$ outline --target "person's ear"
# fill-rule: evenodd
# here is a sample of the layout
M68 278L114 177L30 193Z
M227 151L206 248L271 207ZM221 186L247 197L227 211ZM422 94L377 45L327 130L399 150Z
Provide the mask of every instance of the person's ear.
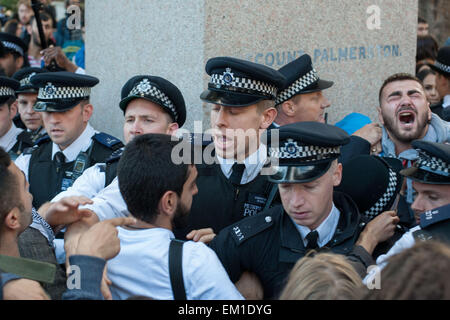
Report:
M83 113L83 120L84 122L88 122L93 113L93 105L89 103L83 106L82 115Z
M176 210L178 203L178 197L175 191L166 191L161 198L159 202L159 210L160 214L166 215L171 219L176 211Z
M12 121L16 115L18 111L18 101L16 100L11 104L10 109L10 118Z
M166 134L170 135L174 135L177 129L178 131L179 127L178 123L174 122L173 122L169 124L167 128Z
M377 107L378 114L378 118L381 124L384 125L384 122L381 109L381 105L380 107Z
M262 122L260 128L262 129L266 129L272 124L275 119L277 115L277 110L273 107L272 107L263 111L262 116L263 117Z
M7 214L4 220L4 226L11 230L17 230L21 228L20 217L20 213L18 208L16 207L15 207Z
M338 186L341 182L342 176L342 164L340 163L336 163L336 165L335 169L333 173L333 185L334 187ZM335 161L337 161L336 159Z
M291 117L295 116L296 108L295 104L293 103L292 99L290 99L282 103L281 108L283 112L286 116Z

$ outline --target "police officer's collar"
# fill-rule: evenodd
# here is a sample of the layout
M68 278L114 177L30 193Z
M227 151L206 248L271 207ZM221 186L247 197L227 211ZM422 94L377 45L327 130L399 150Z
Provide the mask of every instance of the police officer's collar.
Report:
M62 151L68 162L74 161L77 157L80 152L85 151L89 148L91 144L91 140L92 136L96 133L92 126L88 123L82 134L70 145ZM52 161L57 152L61 151L57 144L53 143L52 146Z
M267 147L261 143L258 149L244 160L246 176L250 177L254 175L256 170L259 173L267 159ZM223 172L226 177L229 177L232 173L232 167L236 161L235 159L227 159L223 158L216 154L218 160Z

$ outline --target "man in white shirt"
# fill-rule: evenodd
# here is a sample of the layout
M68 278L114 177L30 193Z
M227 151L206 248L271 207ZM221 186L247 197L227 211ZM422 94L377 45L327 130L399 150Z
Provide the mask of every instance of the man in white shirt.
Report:
M126 147L119 164L118 175L120 191L132 216L137 219L137 223L118 229L121 249L120 253L108 263L108 277L112 281L111 292L114 299L125 299L131 296L140 295L163 300L181 298L176 288L182 287L181 294L187 300L242 299L242 297L230 280L214 252L201 242L188 241L182 244L179 277L177 283L175 274L170 268L173 262L169 247L174 237L172 229L182 223L189 212L193 197L197 192L196 180L197 171L195 166L187 164L175 165L172 159L172 150L178 144L169 135L155 134L147 134L134 138Z

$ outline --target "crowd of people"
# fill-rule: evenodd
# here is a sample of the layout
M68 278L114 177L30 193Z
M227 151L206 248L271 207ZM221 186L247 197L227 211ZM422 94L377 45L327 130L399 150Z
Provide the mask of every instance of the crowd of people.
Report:
M18 1L18 19L9 19L0 33L0 237L0 299L84 299L221 300L266 299L296 300L351 299L450 299L450 247L450 46L438 46L431 36L424 34L426 21L419 19L416 75L398 72L387 77L379 89L378 124L359 113L352 113L334 125L326 123L325 110L332 105L325 93L334 83L320 77L307 53L276 70L267 66L231 57L213 57L204 66L210 82L199 98L211 108L211 134L179 134L189 112L180 89L168 79L153 74L133 76L123 84L119 106L124 116L123 133L124 141L92 127L89 121L95 110L88 97L100 80L86 73L78 52L70 52L76 39L82 56L85 46L66 27L65 19L56 22L54 11L46 2L40 15L45 38L41 39L29 0ZM80 4L71 0L65 6Z

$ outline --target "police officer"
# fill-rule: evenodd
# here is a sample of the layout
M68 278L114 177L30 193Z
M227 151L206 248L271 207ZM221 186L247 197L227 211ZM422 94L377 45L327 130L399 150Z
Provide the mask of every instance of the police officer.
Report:
M16 126L24 129L28 132L33 144L39 139L45 135L46 133L42 120L41 114L35 111L33 107L36 102L39 88L36 86L32 85L30 79L35 75L41 73L48 72L47 70L39 68L27 67L16 72L16 73L11 77L20 82L20 86L16 93L17 99L15 103L19 112L14 119Z
M212 157L214 164L196 164L198 172L197 184L199 191L193 200L192 208L187 223L187 228L174 230L177 238L184 238L189 231L205 228L212 228L216 233L226 226L245 217L259 213L267 203L274 185L260 174L266 158L266 151L265 146L260 144L260 137L263 131L269 127L276 115L274 101L278 88L282 86L285 79L280 73L266 66L230 57L218 57L208 60L206 66L206 73L211 76L208 85L208 89L201 94L200 98L211 106L211 122L214 145Z
M9 77L10 77L21 68L29 66L27 54L27 45L19 38L14 35L4 32L0 32L0 41L4 49L0 51L0 74L4 74Z
M93 112L93 106L89 103L90 89L100 81L94 77L66 72L39 73L31 78L31 83L40 88L34 109L42 114L43 121L49 135L38 140L36 146L21 155L16 161L17 166L23 171L30 184L30 190L33 195L33 206L37 208L60 192L70 187L73 183L83 172L87 168L98 162L103 162L110 156L112 152L123 146L121 141L105 133L100 133L94 130L88 122Z
M376 261L379 266L384 267L389 257L396 254L414 245L415 241L432 239L450 242L450 145L441 143L430 142L419 140L414 140L411 145L419 152L418 158L412 167L400 171L401 174L413 180L413 187L416 193L415 199L411 206L415 213L416 220L419 225L411 229L400 238L390 250L385 255L381 255Z
M13 79L5 77L0 77L0 146L4 148L9 153L11 158L14 160L23 152L24 149L34 146L29 134L21 128L17 128L13 122L13 119L17 111L17 106L15 103L15 90L19 89L20 83Z
M439 49L435 63L430 65L430 67L437 72L436 79L436 88L439 94L442 99L439 103L430 106L431 111L439 116L446 121L450 121L450 113L449 109L450 105L450 46L446 46Z
M277 117L271 127L272 128L296 122L311 121L326 123L326 109L331 106L330 102L325 96L323 91L333 86L334 82L321 79L312 64L311 58L307 53L280 68L279 72L283 74L287 80L283 88L279 92L276 99ZM373 148L377 148L379 142L381 138L381 127L377 124L368 124L352 134L350 138L350 142L343 147L340 162L344 163L357 154L369 154Z
M268 178L278 185L282 203L257 215L238 222L222 230L210 243L211 248L216 252L233 282L239 279L244 270L253 272L261 280L265 298L276 298L279 293L288 274L295 263L311 249L328 249L334 252L347 255L358 264L371 261L370 252L361 246L355 246L361 231L365 224L361 217L355 204L347 195L332 191L341 181L342 165L337 162L341 146L349 142L349 137L344 131L336 127L316 122L302 122L279 127L279 141L272 141L273 130L268 131L268 153L273 163L273 174Z
M126 144L136 136L147 133L153 133L172 134L186 122L186 111L185 102L181 92L173 83L161 77L149 75L139 75L131 78L124 84L121 93L120 109L124 112L125 120L123 129ZM83 175L76 181L72 187L56 196L51 202L57 201L66 196L82 195L93 199L93 204L80 207L94 211L101 220L118 216L128 215L126 204L121 197L117 182L113 181L117 174L117 166L124 148L119 148L103 163L99 163L85 171Z

